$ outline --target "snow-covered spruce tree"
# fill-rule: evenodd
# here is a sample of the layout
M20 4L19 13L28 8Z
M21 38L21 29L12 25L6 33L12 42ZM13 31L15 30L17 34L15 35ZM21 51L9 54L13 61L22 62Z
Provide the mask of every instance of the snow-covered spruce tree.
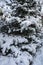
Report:
M8 0L10 1L6 0L5 0L6 2L5 6L6 5L7 6L2 7L1 6L2 10L5 12L3 12L3 16L1 16L0 22L1 20L0 25L0 38L1 36L0 41L0 54L4 55L5 57L5 55L8 56L13 56L16 60L20 58L20 60L15 62L19 63L23 63L21 62L25 63L22 65L27 65L31 64L31 61L33 60L31 60L33 56L34 56L36 52L36 48L39 46L35 44L39 42L36 41L39 40L38 35L36 35L40 32L41 26L41 21L40 14L41 8L40 3L36 2L38 1L32 0ZM23 61L26 59L24 59L26 57L27 62L28 60L28 64ZM3 9L5 9L7 10L3 10Z
M37 2L35 0L16 0L15 4L16 3L16 6L14 5L11 6L13 8L13 11L12 11L12 16L17 17L21 20L17 22L20 22L20 31L19 32L22 33L23 35L28 35L28 33L30 33L33 32L33 29L30 30L30 27L32 27L35 28L35 30L37 32L38 27L36 26L35 19L37 20L37 17L40 16L41 6L40 6L40 2ZM29 23L30 20L28 21L28 19L31 19L31 17L33 17L33 19L32 20L34 21L33 24L31 20L31 24ZM28 25L27 25L27 21L28 21ZM28 27L30 25L30 27ZM27 20L25 21L25 20ZM40 24L39 25L40 26ZM15 0L14 0L15 1ZM24 33L24 34L23 33ZM30 34L29 35L30 35Z

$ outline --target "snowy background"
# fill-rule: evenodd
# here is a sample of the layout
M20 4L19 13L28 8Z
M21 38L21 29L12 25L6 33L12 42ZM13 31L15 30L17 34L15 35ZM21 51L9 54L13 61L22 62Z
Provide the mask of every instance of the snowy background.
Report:
M43 63L43 0L0 0L0 65L42 65Z

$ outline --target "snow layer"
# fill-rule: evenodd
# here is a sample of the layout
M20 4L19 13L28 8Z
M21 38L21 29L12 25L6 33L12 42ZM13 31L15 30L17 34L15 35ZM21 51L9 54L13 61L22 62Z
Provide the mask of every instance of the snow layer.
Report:
M39 51L38 53L37 51L36 57L34 59L33 65L42 65L43 63L43 46Z
M32 58L29 54L29 58L28 55L27 57L28 53L27 54L23 53L20 57L19 55L18 58L8 57L0 56L0 64L3 65L29 65L29 60L31 59L32 61Z

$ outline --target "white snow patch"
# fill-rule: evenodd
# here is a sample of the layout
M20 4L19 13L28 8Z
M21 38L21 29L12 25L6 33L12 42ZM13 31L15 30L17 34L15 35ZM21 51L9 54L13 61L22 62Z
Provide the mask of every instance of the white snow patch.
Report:
M33 65L42 65L43 63L43 46L37 53L35 59L34 57Z

